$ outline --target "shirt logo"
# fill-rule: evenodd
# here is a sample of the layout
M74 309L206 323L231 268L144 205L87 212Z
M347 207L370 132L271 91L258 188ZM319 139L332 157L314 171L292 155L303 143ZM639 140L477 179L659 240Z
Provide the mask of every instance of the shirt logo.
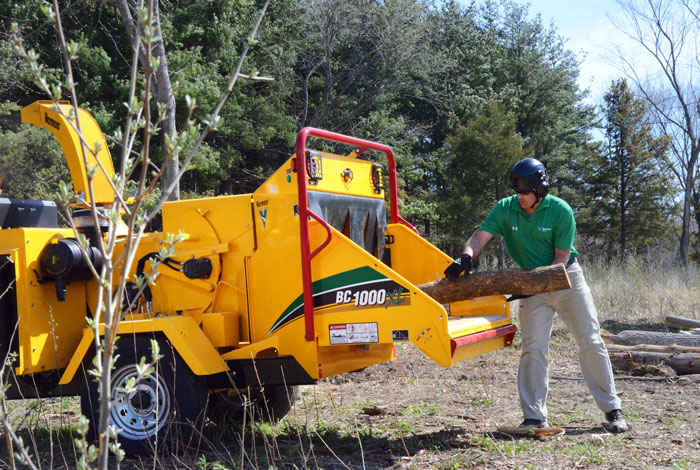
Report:
M512 226L512 231L518 231L518 226Z
M542 232L549 232L551 231L551 227L538 227L538 230Z

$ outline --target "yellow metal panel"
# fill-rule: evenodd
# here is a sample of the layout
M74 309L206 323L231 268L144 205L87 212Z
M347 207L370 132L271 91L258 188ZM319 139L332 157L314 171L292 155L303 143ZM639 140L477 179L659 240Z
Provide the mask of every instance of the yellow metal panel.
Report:
M509 315L509 308L507 300L504 296L497 294L498 295L484 296L467 300L450 303L450 308L449 312L450 316L457 316L480 315L486 312L490 314L498 314Z
M82 331L82 337L78 345L74 350L70 361L59 381L59 385L66 385L70 383L82 362L93 342L94 337L93 330L89 328L84 328Z
M374 187L371 182L371 171L374 164L365 160L361 160L353 156L344 156L323 152L315 152L321 155L323 178L314 184L307 181L307 188L310 190L373 198L380 199L384 199L384 191L375 192Z
M118 329L118 335L134 333L146 333L163 332L194 373L198 375L207 375L224 371L228 368L212 344L192 318L188 316L167 316L159 318L121 323ZM103 327L100 332L103 333Z
M37 101L21 110L21 116L22 122L32 124L39 128L46 128L56 137L64 152L70 171L76 194L82 194L86 202L90 202L87 173L84 161L80 138L76 130L78 124L74 120L70 122L54 109L54 104L50 101ZM79 108L78 113L82 134L85 142L93 151L99 147L99 151L95 157L92 152L86 149L85 154L89 166L98 166L98 160L104 171L98 168L97 173L92 181L95 202L99 204L111 203L114 199L114 193L109 182L114 174L114 169L111 157L103 134L94 118L87 112ZM66 116L74 119L73 108L68 102L60 102L60 106Z
M453 362L458 362L469 358L478 356L494 350L506 347L505 341L505 337L498 337L471 344L466 347L458 348L455 352L453 359Z
M477 316L469 316L450 319L448 325L448 331L451 338L456 338L468 335L474 333L492 329L511 324L510 318L501 314L485 314Z
M22 375L61 368L67 365L75 348L80 341L82 328L85 323L86 301L85 282L70 282L66 287L66 302L57 301L54 283L40 283L37 275L40 271L38 260L42 250L53 239L73 236L72 230L46 229L35 228L27 229L18 228L0 230L0 253L10 253L15 266L15 290L17 298L19 352L19 364L15 373Z
M191 370L197 375L209 375L221 372L227 371L228 367L208 338L190 316L169 316L160 318L122 322L118 329L117 334L121 336L132 334L162 332L167 338ZM92 343L93 329L85 328L82 332L80 346L74 349L75 352L59 383L64 384L70 383L79 366ZM100 325L100 335L104 335L104 325Z
M274 350L279 350L279 336L272 336L257 342L238 348L222 355L222 359L226 360L247 359L251 359L256 358L261 351Z
M254 237L251 207L251 195L241 195L170 202L163 206L164 233L176 233L182 229L188 238L176 246L174 258L180 261L206 256L211 260L214 268L208 280L192 280L164 266L159 271L166 277L156 282L157 300L154 291L154 310L170 313L187 308L199 308L203 311L216 312L241 312L243 340L248 340L247 293L245 274L245 258L254 251ZM157 247L144 248L144 253ZM162 240L158 239L152 242L160 244Z
M215 347L220 347L237 346L239 341L239 313L209 313L202 315L202 329Z
M391 241L392 237L394 242L386 246L391 250L391 268L416 285L432 282L444 276L444 271L452 262L451 258L434 246L405 226L400 224L388 224L387 233Z
M386 362L395 359L393 343L383 343L379 344L373 344L366 347L359 347L355 345L320 346L318 349L319 367L319 378L329 377L350 371L357 370L373 365Z

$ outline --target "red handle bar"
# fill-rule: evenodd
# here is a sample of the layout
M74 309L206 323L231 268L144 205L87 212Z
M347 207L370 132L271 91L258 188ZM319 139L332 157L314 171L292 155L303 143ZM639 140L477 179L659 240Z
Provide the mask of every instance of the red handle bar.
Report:
M401 223L409 227L417 233L416 229L398 214L396 167L394 156L391 148L385 145L341 134L310 127L306 127L300 131L296 141L295 151L296 155L296 165L299 201L299 207L303 292L306 341L313 341L315 337L315 330L313 312L313 298L311 268L311 259L330 243L332 235L331 227L320 217L309 209L308 204L306 164L306 142L309 137L314 137L329 141L355 146L359 150L369 149L383 152L386 156L388 163L390 199L390 216L392 224ZM310 254L308 218L315 218L326 230L329 236L314 252Z

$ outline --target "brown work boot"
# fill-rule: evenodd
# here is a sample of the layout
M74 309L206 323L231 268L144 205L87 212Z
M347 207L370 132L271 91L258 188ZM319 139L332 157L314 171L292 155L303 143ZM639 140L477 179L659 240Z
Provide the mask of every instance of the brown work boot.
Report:
M604 414L605 415L607 422L606 428L609 432L614 433L623 433L628 431L628 426L623 417L620 409L616 409Z

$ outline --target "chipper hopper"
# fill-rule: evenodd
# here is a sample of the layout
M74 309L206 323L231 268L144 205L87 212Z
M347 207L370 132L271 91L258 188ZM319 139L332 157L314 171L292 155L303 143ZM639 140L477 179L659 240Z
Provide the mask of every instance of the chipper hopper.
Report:
M119 326L118 357L112 377L111 423L121 430L119 440L129 455L152 451L153 443L192 437L191 428L209 419L224 425L250 408L266 419L280 419L290 408L296 386L394 359L396 342L411 342L442 367L511 344L515 331L505 297L496 295L441 305L415 286L439 279L452 259L425 240L398 213L396 164L391 149L385 145L308 127L298 135L295 154L252 194L167 202L162 209L163 231L142 236L130 277L150 273L152 259L170 235L182 231L184 239L158 268L158 282L141 292L129 283L130 303ZM94 423L98 418L99 385L85 377L93 356L94 330L85 326L97 303L97 281L90 278L72 230L59 228L54 205L35 201L0 199L0 255L5 261L0 270L1 311L0 353L15 353L12 398L81 394L83 412ZM73 109L66 103L62 115L48 102L37 102L22 110L23 121L48 129L59 139L68 160L77 193L87 198L85 170L71 119ZM94 199L107 212L114 196L108 182L114 172L108 155L98 155L102 177L93 178ZM163 356L156 371L127 393L123 387L138 374L136 365L140 357L151 358L151 339L158 341ZM306 149L310 137L346 145L351 153L344 155ZM74 208L78 229L94 242L104 232L90 223L95 219ZM90 115L79 109L87 142L104 142L103 135ZM369 149L386 156L386 166L362 158ZM96 261L100 251L90 249L86 253ZM119 242L123 247L131 235L123 234Z

